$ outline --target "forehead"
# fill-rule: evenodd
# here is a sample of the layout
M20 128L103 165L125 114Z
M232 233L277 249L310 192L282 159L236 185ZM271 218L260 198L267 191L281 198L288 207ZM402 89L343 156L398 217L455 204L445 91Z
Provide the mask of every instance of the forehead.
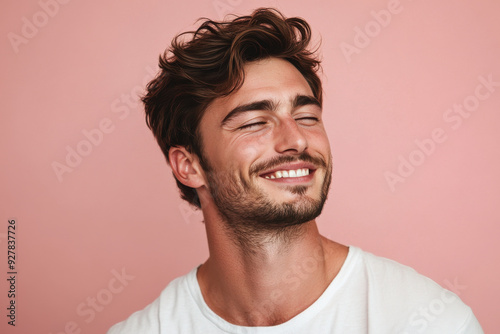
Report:
M280 103L285 103L291 100L295 96L299 94L313 96L312 90L303 75L289 62L285 60L276 58L268 58L251 62L244 65L244 71L245 77L242 86L236 91L225 97L215 99L207 108L202 119L209 118L221 121L229 111L239 105L260 100L273 100Z

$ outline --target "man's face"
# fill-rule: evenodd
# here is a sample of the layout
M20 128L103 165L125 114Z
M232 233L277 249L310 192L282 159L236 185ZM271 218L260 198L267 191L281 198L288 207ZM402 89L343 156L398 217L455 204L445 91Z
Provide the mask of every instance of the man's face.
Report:
M245 233L280 229L312 220L318 216L326 199L331 178L331 155L328 139L323 125L321 108L306 80L294 66L285 60L270 58L245 64L245 80L240 89L226 97L217 99L208 107L200 123L203 157L205 162L206 183L217 209L228 225Z

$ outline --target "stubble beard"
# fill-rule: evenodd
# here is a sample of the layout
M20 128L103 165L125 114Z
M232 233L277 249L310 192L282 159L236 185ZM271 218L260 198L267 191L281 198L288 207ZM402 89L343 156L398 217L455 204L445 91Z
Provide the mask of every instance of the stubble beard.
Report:
M306 195L308 186L288 186L283 190L300 196L299 198L289 202L278 203L270 198L263 189L253 182L251 178L249 183L242 176L238 177L229 171L218 171L210 166L207 159L204 159L207 179L211 196L225 224L226 232L244 249L250 252L260 247L265 243L279 240L283 242L290 242L295 238L301 236L304 230L304 223L311 221L320 215L327 197L332 177L332 168L331 157L327 163L323 159L313 158L307 154L303 154L299 157L283 156L251 169L250 176L258 176L258 172L274 165L295 161L304 161L313 162L318 166L323 167L326 172L321 189L319 199L314 199Z

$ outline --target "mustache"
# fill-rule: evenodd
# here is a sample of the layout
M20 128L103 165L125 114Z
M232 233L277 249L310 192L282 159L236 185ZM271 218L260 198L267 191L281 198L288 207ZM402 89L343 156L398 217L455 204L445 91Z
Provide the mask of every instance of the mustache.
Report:
M321 167L326 168L327 166L326 161L320 158L314 157L304 152L298 156L289 156L291 155L284 156L278 156L257 164L250 168L250 175L257 174L257 175L262 171L266 170L271 169L285 163L298 162L308 162L313 164L317 167Z

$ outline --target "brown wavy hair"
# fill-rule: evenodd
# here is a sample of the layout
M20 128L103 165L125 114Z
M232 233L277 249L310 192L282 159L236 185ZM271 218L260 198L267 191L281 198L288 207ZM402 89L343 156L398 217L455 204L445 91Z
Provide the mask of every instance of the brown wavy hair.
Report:
M199 157L201 165L206 169L205 159L202 152L202 139L198 130L199 124L205 110L214 99L229 95L240 87L244 80L243 68L245 63L270 57L280 58L288 61L295 66L306 79L318 101L322 103L322 87L317 72L320 68L320 62L315 55L315 50L308 50L311 38L311 29L307 22L300 18L285 18L278 10L269 8L260 8L248 16L237 17L230 21L215 22L206 18L197 30L183 33L174 38L170 46L159 58L160 73L147 85L147 92L142 98L145 108L147 125L151 129L169 164L169 151L171 147L184 147ZM196 190L184 185L176 180L183 199L196 207L201 208Z

